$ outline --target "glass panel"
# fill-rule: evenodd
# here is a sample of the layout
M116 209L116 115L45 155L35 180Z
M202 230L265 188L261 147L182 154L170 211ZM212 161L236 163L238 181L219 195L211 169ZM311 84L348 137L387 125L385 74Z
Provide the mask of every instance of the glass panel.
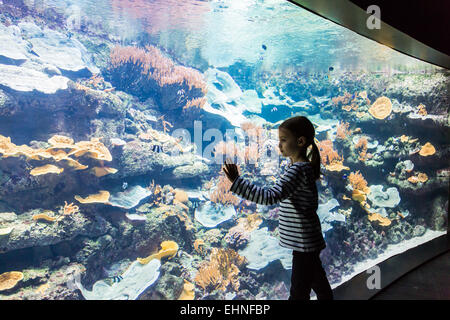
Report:
M327 246L319 253L328 279L333 288L391 256L445 234L448 218L448 71L404 55L321 18L284 0L211 1L115 0L51 1L3 0L0 5L0 299L288 299L291 282L293 246L298 252L320 247L322 236ZM248 200L230 191L231 183L221 169L226 156L237 162L242 179L277 193L276 182L290 166L289 159L303 162L296 173L294 189L283 189L283 204L268 204L269 193L246 188ZM306 144L279 148L278 126L288 117L305 116L314 126L322 176L317 182L307 176L312 149L304 150L313 140L304 127L287 129L290 134L305 137ZM316 242L302 240L314 233Z

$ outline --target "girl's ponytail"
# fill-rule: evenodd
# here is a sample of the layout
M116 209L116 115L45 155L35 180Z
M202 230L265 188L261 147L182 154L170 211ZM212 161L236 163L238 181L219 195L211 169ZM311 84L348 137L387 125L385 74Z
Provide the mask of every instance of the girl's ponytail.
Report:
M320 153L318 148L316 144L313 139L311 144L312 148L311 153L310 151L311 158L310 156L310 161L313 167L314 175L314 176L316 180L320 179L321 172L320 171L320 166L321 162Z

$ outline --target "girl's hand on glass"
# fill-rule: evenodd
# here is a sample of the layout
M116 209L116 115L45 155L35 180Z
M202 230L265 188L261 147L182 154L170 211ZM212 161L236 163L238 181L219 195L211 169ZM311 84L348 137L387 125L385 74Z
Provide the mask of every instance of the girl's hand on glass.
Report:
M234 182L239 176L239 174L237 166L229 159L227 159L224 164L223 169L228 179L232 182Z

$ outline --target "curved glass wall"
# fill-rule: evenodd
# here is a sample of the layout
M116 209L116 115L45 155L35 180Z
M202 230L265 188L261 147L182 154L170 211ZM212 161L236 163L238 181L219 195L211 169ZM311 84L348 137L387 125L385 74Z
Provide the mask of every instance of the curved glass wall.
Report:
M278 153L277 125L291 115L305 115L314 123L321 156L323 178L317 181L319 196L318 213L327 247L320 254L332 288L391 256L445 234L448 214L448 71L401 54L282 0L209 1L115 0L52 1L4 0L0 5L0 299L284 299L289 295L292 252L278 245L278 206L261 206L241 199L229 192L230 185L220 171L225 156L237 160L242 175L259 185L272 186L288 164Z

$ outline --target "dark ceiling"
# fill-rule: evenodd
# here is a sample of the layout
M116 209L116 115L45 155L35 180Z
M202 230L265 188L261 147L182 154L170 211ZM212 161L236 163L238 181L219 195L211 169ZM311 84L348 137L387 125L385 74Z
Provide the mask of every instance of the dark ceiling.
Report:
M364 10L371 5L375 5L380 6L381 20L395 28L407 34L413 38L433 48L450 56L450 0L348 0Z

